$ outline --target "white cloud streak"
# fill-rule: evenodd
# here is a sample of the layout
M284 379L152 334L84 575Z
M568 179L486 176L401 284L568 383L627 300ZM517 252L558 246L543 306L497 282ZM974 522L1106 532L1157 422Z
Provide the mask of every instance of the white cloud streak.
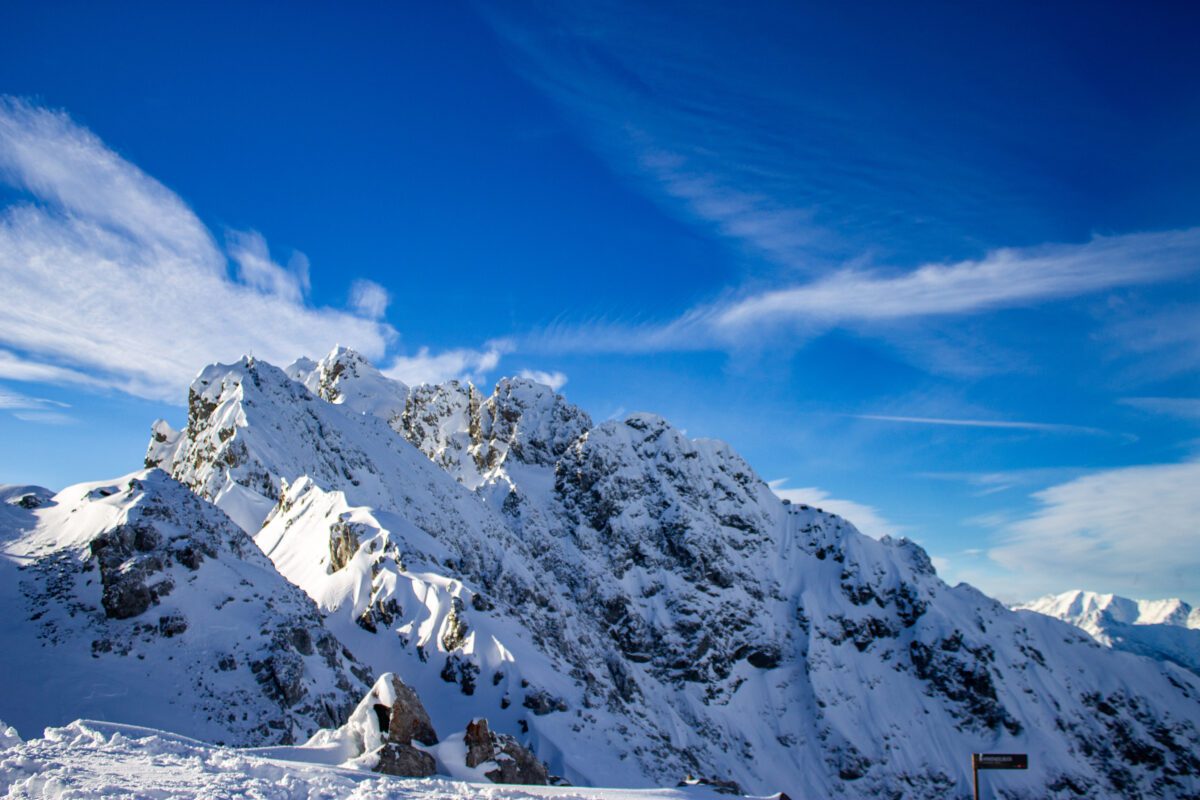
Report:
M390 301L390 296L386 288L375 282L364 279L358 279L352 282L350 289L350 305L361 315L370 319L383 319Z
M1122 287L1163 281L1200 271L1200 227L1185 230L1096 237L1087 242L993 251L980 259L949 264L927 264L907 273L889 276L852 267L808 283L722 300L698 306L665 323L634 324L606 323L552 327L530 338L522 344L549 352L640 352L727 349L776 345L798 346L806 340L838 327L884 335L894 325L941 316L965 315L1021 307Z
M1080 245L1057 244L1032 248L995 250L981 259L950 264L928 264L913 271L892 276L846 269L810 284L758 294L715 311L715 324L719 329L757 327L773 320L883 321L1023 306L1117 287L1157 282L1200 270L1200 227L1185 230L1095 237Z
M0 410L10 411L15 418L25 421L43 424L54 424L59 425L76 423L76 419L60 410L70 408L69 404L58 401L30 396L0 387Z
M901 534L903 529L886 519L873 507L853 501L831 497L827 491L814 487L792 488L782 488L787 479L779 479L768 482L776 496L794 503L809 505L839 515L854 525L860 532L877 539L887 536L896 536Z
M58 425L68 425L75 424L79 421L74 417L66 413L54 411L19 411L14 413L13 416L23 421L39 424Z
M394 329L361 314L307 305L303 299L308 287L307 261L298 253L285 268L273 261L259 233L232 233L228 250L237 265L236 278L230 278L228 261L209 231L176 195L118 155L65 115L10 98L0 98L0 178L31 194L35 201L11 205L0 214L0 272L5 278L0 304L0 377L112 387L140 396L178 402L190 378L206 362L234 360L246 352L282 364L305 352L324 352L333 341L345 342L372 358L379 358L396 336Z
M0 409L6 410L19 409L43 409L52 407L67 408L69 404L47 399L32 397L0 387Z
M75 385L97 388L104 386L103 382L77 371L28 360L11 352L0 349L0 378L20 381Z
M1152 597L1175 596L1200 600L1200 462L1192 461L1178 464L1135 466L1098 472L1047 488L1033 495L1041 507L1031 515L1004 527L1000 544L989 551L989 558L1013 572L1005 588L1009 595L1030 597L1080 586L1097 591Z
M519 373L519 377L527 379L550 387L553 391L557 392L568 382L568 378L566 374L560 371L547 372L547 371L523 369Z
M237 279L244 285L255 289L266 295L273 295L296 304L302 303L310 288L309 265L307 257L298 252L294 253L286 269L271 258L265 238L256 231L241 232L229 231L227 235L227 251L237 266Z
M875 258L899 242L997 240L1005 215L1024 216L1044 185L1038 170L1001 175L990 160L964 156L944 147L944 139L878 123L881 106L829 95L802 76L813 62L778 42L795 18L767 11L750 16L766 27L744 30L745 12L712 7L689 19L657 7L594 3L484 9L523 75L564 109L595 151L665 208L731 246L743 269L757 270L760 259L778 266L785 279L764 290L761 284L691 309L672 320L643 324L617 322L555 327L528 338L528 346L552 352L650 352L674 350L793 348L837 326L903 341L913 336L914 321L1016 308L1118 288L1166 281L1200 271L1200 229L1093 237L1089 242L991 250L974 259L898 270ZM1200 360L1197 313L1177 324L1147 326L1133 338L1148 349L1180 349L1166 364ZM934 371L980 371L979 362L944 349ZM992 110L980 105L954 109L959 123L987 128ZM745 47L746 35L754 36L757 58L743 64L719 55ZM983 135L971 142L1003 156L1008 147ZM908 357L927 364L928 346Z
M1073 425L1036 422L918 417L869 414L854 414L845 416L857 419L908 424L999 429L1025 430L1058 433L1095 435L1105 435L1106 432L1099 429Z
M1184 397L1132 397L1120 399L1119 403L1150 413L1190 420L1200 420L1200 398Z
M487 343L484 349L457 349L435 354L430 352L428 348L420 348L416 355L396 357L388 367L382 370L385 375L411 385L442 383L449 380L481 382L489 372L497 367L502 356L511 350L511 344L505 340Z

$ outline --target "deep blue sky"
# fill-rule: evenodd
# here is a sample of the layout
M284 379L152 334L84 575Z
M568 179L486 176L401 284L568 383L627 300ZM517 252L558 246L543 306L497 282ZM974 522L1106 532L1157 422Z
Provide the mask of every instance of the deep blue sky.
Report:
M1200 62L1192 35L1200 16L1193 4L1095 4L758 5L753 11L724 4L530 4L445 4L322 4L4 4L0 25L0 199L8 209L0 252L7 292L0 325L0 481L61 485L137 469L152 419L182 420L187 377L208 360L251 350L279 361L349 343L400 375L467 376L482 384L525 369L564 375L564 392L598 419L651 409L697 435L727 439L770 481L874 508L845 511L870 532L893 530L923 542L951 580L966 579L1008 599L1076 587L1200 600L1200 468L1196 465L1200 404ZM173 193L184 228L212 240L198 259L165 262L141 227L167 224L131 199L144 189L154 209ZM256 290L273 298L261 318L214 322L205 304ZM390 296L384 320L353 308L353 281L373 281ZM254 274L238 251L250 230L263 237L276 264ZM120 229L122 246L82 240L87 220ZM295 279L295 252L308 258L310 283ZM206 270L222 272L205 290L187 281ZM39 227L19 222L33 208Z

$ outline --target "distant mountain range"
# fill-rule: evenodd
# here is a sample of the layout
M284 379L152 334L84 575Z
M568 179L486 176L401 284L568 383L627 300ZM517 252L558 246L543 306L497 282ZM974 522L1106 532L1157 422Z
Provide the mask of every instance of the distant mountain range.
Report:
M1154 600L1134 600L1114 595L1075 590L1059 594L1045 596L1029 603L1016 605L1014 609L1033 611L1065 621L1082 629L1103 645L1160 660L1170 660L1200 675L1200 610L1178 599Z
M387 378L356 353L338 348L320 361L301 360L283 369L253 359L205 368L190 387L186 425L154 424L143 472L59 492L8 486L0 510L0 585L8 613L0 626L0 666L11 681L0 699L0 717L24 733L86 716L165 729L211 741L284 745L345 723L378 675L394 673L418 693L437 731L461 731L472 718L486 717L492 731L528 746L556 774L581 785L673 786L685 775L730 782L757 794L784 790L792 797L962 797L973 752L1029 752L1030 769L1002 776L1006 797L1200 797L1200 677L1176 660L1157 660L1102 646L1071 624L1009 609L967 585L946 586L921 548L907 539L870 539L835 514L779 500L746 462L721 441L689 438L660 417L643 413L599 424L550 388L526 380L502 379L490 393L462 383L409 387Z

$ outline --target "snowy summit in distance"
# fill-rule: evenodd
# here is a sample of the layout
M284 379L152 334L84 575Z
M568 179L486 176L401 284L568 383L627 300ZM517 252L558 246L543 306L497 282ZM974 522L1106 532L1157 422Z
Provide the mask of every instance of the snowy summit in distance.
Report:
M1158 659L1170 660L1200 674L1200 610L1176 598L1160 600L1134 600L1111 594L1075 590L1055 595L1051 594L1030 602L1013 606L1014 610L1029 610L1062 620L1082 629L1103 645Z

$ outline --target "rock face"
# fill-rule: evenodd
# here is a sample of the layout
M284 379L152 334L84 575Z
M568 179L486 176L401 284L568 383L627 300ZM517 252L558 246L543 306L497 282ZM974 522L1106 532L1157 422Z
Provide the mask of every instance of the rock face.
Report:
M32 730L85 716L169 729L207 740L239 745L286 744L305 739L317 729L344 722L370 675L325 627L315 603L281 577L248 536L222 512L159 470L145 470L113 481L72 486L53 496L44 493L36 505L20 502L30 494L0 492L8 512L0 515L0 584L8 619L0 624L0 666L7 680L3 717Z
M481 718L471 721L467 726L464 741L467 748L465 763L466 767L475 768L493 761L497 767L484 773L493 783L504 784L548 785L549 774L544 764L512 737L491 732L485 719Z
M318 602L332 631L377 670L393 669L422 696L437 727L458 730L464 718L486 716L495 732L518 736L574 784L663 785L687 773L736 782L750 792L829 797L952 797L968 781L970 751L1038 752L1027 772L1005 776L1010 797L1181 797L1200 793L1200 677L1176 666L1105 649L1063 622L1011 611L966 585L946 586L922 549L908 540L869 540L838 516L779 501L743 459L721 442L689 439L661 418L642 413L598 425L546 387L519 380L502 381L490 395L458 383L408 390L360 364L336 373L337 395L322 389L321 367L307 361L284 371L246 360L205 369L192 387L186 430L156 426L147 459L235 515L284 575ZM350 524L356 537L332 560L335 526ZM321 364L354 360L337 351Z

